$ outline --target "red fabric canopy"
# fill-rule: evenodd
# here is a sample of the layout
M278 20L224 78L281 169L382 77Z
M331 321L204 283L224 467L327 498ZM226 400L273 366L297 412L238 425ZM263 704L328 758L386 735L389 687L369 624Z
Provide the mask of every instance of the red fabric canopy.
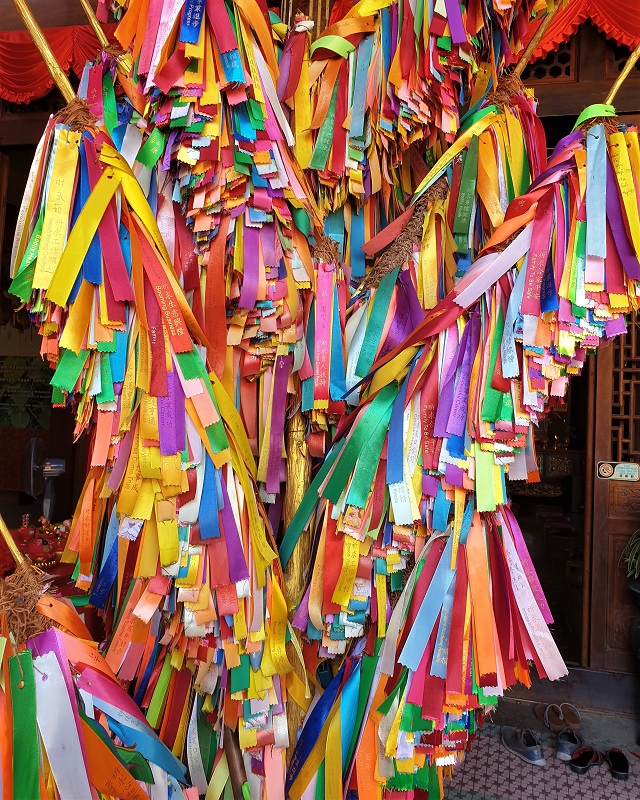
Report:
M604 34L619 45L623 45L632 50L640 43L640 10L638 0L569 0L568 5L557 14L532 57L531 62L544 57L576 33L580 25L589 20ZM539 23L535 23L530 26L525 43L532 37Z
M25 29L20 31L0 32L0 98L8 102L27 103L46 95L53 88L53 81L43 60ZM62 69L68 74L71 69L79 77L87 60L93 61L100 50L100 46L95 35L89 26L71 26L45 29L44 33ZM113 43L116 24L102 26L109 39Z

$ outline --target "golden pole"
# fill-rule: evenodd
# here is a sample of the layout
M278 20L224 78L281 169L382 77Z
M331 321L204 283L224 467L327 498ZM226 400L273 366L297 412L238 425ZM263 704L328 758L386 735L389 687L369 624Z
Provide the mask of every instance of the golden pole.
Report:
M287 488L284 501L284 515L285 529L288 527L310 484L311 478L311 459L305 437L306 433L306 422L302 412L298 409L289 420L286 433L286 452ZM295 546L284 573L286 594L289 606L295 608L301 600L305 587L305 578L311 557L311 535L307 531L300 538ZM287 752L287 762L289 763L294 751L298 731L305 713L291 698L287 705L287 717L290 743ZM296 654L293 642L288 642L287 649L289 660L299 678L305 683L304 668ZM292 627L292 635L297 635Z
M640 58L640 43L639 43L629 57L624 67L612 86L604 102L608 105L612 104L615 97L625 80Z
M34 17L25 0L13 0L14 4L24 23L35 45L42 57L52 77L54 82L68 104L76 99L76 95L67 77L59 65L40 27Z
M514 69L512 74L520 76L526 67L532 55L544 36L555 16L563 4L564 0L556 0L554 7L549 11L542 21L520 58Z
M109 47L109 41L97 18L93 9L88 0L79 0L87 17L90 25L96 36L103 50Z
M90 0L79 0L87 17L90 25L96 36L102 49L106 51L112 50L112 46L109 41L89 1ZM132 67L132 58L130 54L122 52L117 57L118 67L121 73L128 74Z
M23 564L25 560L23 555L17 546L2 516L0 514L0 533L17 565Z
M299 409L288 421L286 437L287 469L287 489L284 500L284 517L285 529L289 526L310 484L311 470L311 461L305 437L306 433L306 420ZM310 537L302 536L296 545L285 570L285 582L289 601L295 605L299 603L304 586L304 574L308 566L311 553Z

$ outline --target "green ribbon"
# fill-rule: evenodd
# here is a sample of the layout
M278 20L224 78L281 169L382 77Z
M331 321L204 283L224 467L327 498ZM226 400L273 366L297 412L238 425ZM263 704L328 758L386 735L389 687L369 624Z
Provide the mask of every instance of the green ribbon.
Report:
M385 424L384 420L389 418L394 400L398 392L398 385L391 384L383 388L374 398L359 421L355 430L350 437L323 490L323 495L333 503L337 503L362 452L367 444L372 431ZM369 481L368 488L372 485Z
M461 125L458 132L458 136L466 130L489 114L498 112L502 109L498 106L494 104L492 105L484 106L467 117L464 118L464 121Z
M149 169L153 169L164 152L165 144L165 137L159 128L154 128L136 156L136 160Z
M360 453L355 471L347 497L347 505L352 505L361 509L365 508L380 461L380 456L388 430L388 426L393 408L393 399L384 412L374 423L367 422L367 434L368 440ZM366 414L360 423L361 427L365 423ZM394 389L394 400L398 390Z
M126 748L118 747L116 749L120 759L136 781L141 781L145 783L153 785L155 783L151 769L149 764L139 752L128 750Z
M105 126L111 137L114 129L119 125L116 103L115 93L110 73L108 72L104 75L102 88L103 112Z
M160 714L164 705L164 701L168 688L172 670L171 663L171 655L167 654L164 661L156 686L154 690L146 716L147 721L154 729L158 727Z
M328 36L323 36L311 45L310 54L313 55L317 49L328 49L344 58L346 58L349 54L355 50L355 46L346 39L342 37L333 35L326 35Z
M302 533L312 514L318 498L319 487L323 482L331 468L341 452L344 445L343 439L330 451L303 498L295 514L284 535L279 548L279 556L284 570Z
M205 774L208 778L212 773L217 747L217 737L213 729L202 712L202 706L204 701L204 697L200 695L196 695L197 711L197 728L198 742Z
M14 798L22 800L35 800L40 797L39 748L36 713L36 696L33 663L31 651L27 650L9 658L10 685L13 728L13 760Z
M364 378L371 370L380 342L396 281L400 267L399 266L383 277L375 293L371 312L367 324L366 330L355 371L356 375Z
M82 350L77 354L65 348L50 383L53 386L71 393L76 384L89 355L89 351Z
M316 169L321 171L325 169L330 150L332 146L334 134L334 128L339 80L339 76L335 83L329 108L324 121L321 126L309 166L310 169Z
M291 211L294 223L299 230L307 237L309 236L311 226L308 214L303 208L292 208Z
M469 249L469 229L474 199L477 176L479 141L478 136L473 136L467 151L464 155L460 186L453 226L454 237L460 252L466 253Z
M114 390L110 359L107 353L100 356L101 391L96 397L96 402L99 404L116 401Z
M44 212L42 212L39 217L16 275L12 281L9 289L10 293L20 298L23 302L27 302L31 296L33 279L35 271L36 262L39 250L43 224Z
M503 392L492 387L491 382L494 374L503 334L505 321L502 306L500 306L497 319L491 350L489 366L487 373L485 388L485 394L481 411L481 419L484 421L495 422L499 417Z
M615 117L616 113L615 109L612 105L606 104L593 104L584 109L579 116L573 128L574 131L586 121L593 118L610 117Z
M230 668L230 691L232 695L248 689L250 685L250 661L248 653L240 656L240 663L238 666Z

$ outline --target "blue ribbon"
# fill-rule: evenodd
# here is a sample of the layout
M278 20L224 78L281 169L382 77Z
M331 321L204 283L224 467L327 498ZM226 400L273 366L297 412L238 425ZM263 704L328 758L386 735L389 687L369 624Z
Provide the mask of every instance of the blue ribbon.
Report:
M432 524L434 530L442 532L446 531L451 503L447 498L441 484L439 484L438 491L434 505Z
M184 783L187 769L170 751L151 729L148 733L126 726L107 715L109 722L109 727L114 734L120 738L126 747L135 747L141 753L144 758L160 767L180 781ZM94 704L98 705L94 697Z
M96 285L102 284L102 255L98 232L96 230L83 261L82 272L84 279ZM84 142L80 142L80 165L78 187L76 195L76 207L73 211L79 213L86 204L91 193ZM76 220L74 219L71 226L75 225Z
M432 580L423 599L415 620L399 658L399 662L413 671L417 670L425 648L433 630L437 618L455 573L450 567L452 544L453 537L449 537L445 548L441 556Z
M586 254L602 258L606 258L606 192L607 184L606 173L607 155L606 138L603 124L599 124L590 128L586 137L587 165L586 210L587 225L586 236Z
M344 671L344 664L335 676L310 713L298 739L287 775L286 788L286 793L288 793L302 767L308 758L332 709L340 688Z
M201 539L219 538L220 534L220 530L218 514L219 509L218 496L218 488L216 484L216 469L209 455L205 452L205 470L199 515L199 519L200 535Z
M465 508L461 525L460 538L460 543L464 545L467 541L467 537L471 527L473 515L475 509L474 502L474 496L472 492Z
M335 212L330 212L326 218L325 227L326 235L338 242L340 250L341 258L344 251L344 216L342 211Z
M205 0L187 0L185 5L180 33L180 41L186 43L193 44L197 44L205 12Z
M113 585L117 572L117 536L119 525L115 507L114 505L108 524L103 552L102 559L96 584L90 598L90 603L96 607L104 609L107 596Z
M364 243L365 238L364 221L364 211L361 209L357 214L352 212L351 219L350 246L350 264L353 278L363 278L365 275L365 255L361 248Z
M242 83L245 81L245 77L241 62L239 53L237 49L225 53L221 53L220 56L221 62L226 78L229 83Z
M358 732L355 728L356 717L357 713L360 684L360 670L361 662L358 662L355 667L351 675L348 679L342 693L340 705L340 728L341 734L342 768L344 772L352 738L358 736Z
M387 484L404 482L404 439L403 432L404 415L408 380L405 378L398 394L394 402L390 422L388 439L386 479Z
M352 115L349 135L353 138L363 138L364 132L364 124L366 93L371 57L374 41L374 35L368 35L362 39L357 50L357 57L356 72L352 104ZM364 273L359 277L364 277Z
M99 574L95 587L90 597L90 603L97 608L104 609L107 597L114 583L117 574L118 560L118 545L117 539L113 542L109 551L107 559Z
M455 587L455 575L451 582L444 601L437 635L435 648L430 671L430 675L446 679L447 674L448 652Z
M333 294L333 312L330 363L330 396L332 400L339 400L347 391L343 348L342 347L342 337L340 321L340 313L338 299L338 292L337 285L334 285Z

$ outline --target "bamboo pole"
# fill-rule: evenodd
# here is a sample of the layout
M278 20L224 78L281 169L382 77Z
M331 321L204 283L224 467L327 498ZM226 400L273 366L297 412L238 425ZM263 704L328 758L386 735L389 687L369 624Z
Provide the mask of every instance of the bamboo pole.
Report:
M0 533L17 565L23 564L25 560L23 555L17 546L2 516L0 514Z
M520 76L528 64L533 53L541 41L557 13L564 4L564 0L556 0L554 7L549 11L542 21L517 63L513 71L516 76Z
M97 18L93 9L88 0L79 0L88 19L89 23L97 38L103 50L109 47L109 41Z
M630 55L624 67L612 86L604 102L608 105L612 104L615 97L624 82L640 58L640 42Z
M109 41L89 1L90 0L79 0L87 17L89 23L97 38L102 49L106 51L112 50L112 46ZM117 57L119 71L127 75L130 72L133 64L131 55L122 51Z
M24 23L36 47L44 60L54 82L68 104L76 99L76 95L67 77L55 58L50 46L27 4L24 0L13 0L14 4Z
M289 420L286 433L286 449L287 489L284 501L284 515L285 529L288 527L310 484L311 474L311 459L306 441L306 423L301 411L297 410ZM297 607L305 588L305 578L311 557L311 533L305 532L300 538L293 551L284 573L287 599L289 606ZM287 753L287 764L291 760L295 746L298 730L305 714L291 698L287 705L287 718L290 744ZM304 668L296 655L293 643L289 642L287 646L287 653L294 670L300 679L305 682ZM292 635L298 635L292 630Z

